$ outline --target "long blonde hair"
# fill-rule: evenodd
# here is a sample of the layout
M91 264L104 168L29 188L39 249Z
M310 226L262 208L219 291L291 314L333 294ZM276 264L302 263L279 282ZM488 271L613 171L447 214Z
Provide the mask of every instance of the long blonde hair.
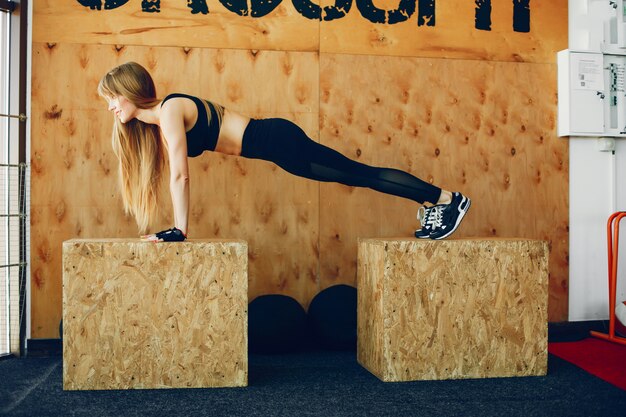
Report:
M112 140L113 150L119 161L119 176L123 202L126 213L134 216L141 233L145 232L150 224L151 219L155 217L165 159L164 154L166 150L157 125L149 124L133 119L122 124L118 118L114 117ZM128 62L109 71L100 81L98 88L98 92L102 97L110 99L117 96L124 96L138 108L145 109L153 107L161 101L157 99L155 86L151 76L145 68L134 62Z

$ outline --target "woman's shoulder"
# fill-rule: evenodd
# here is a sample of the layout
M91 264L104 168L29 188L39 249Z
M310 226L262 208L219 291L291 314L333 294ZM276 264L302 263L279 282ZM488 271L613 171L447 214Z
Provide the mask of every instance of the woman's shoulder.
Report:
M198 99L197 97L182 93L171 93L164 97L164 98L161 102L161 107L166 102L171 99L176 98L186 98L191 100L194 101Z

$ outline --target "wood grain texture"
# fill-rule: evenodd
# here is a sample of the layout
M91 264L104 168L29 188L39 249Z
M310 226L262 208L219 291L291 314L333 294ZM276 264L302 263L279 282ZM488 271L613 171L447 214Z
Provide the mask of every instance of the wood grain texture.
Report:
M136 237L134 222L123 214L117 186L116 163L110 147L111 118L95 89L105 70L132 59L143 64L153 73L161 96L173 91L201 95L253 117L283 117L297 122L313 138L365 163L401 168L445 188L467 192L475 203L457 236L523 237L551 241L549 320L567 320L568 232L568 142L555 138L556 80L555 52L567 47L567 1L530 2L530 32L513 31L513 6L511 0L492 0L491 30L477 30L474 18L476 2L436 2L436 26L418 25L418 10L400 24L373 24L365 18L354 0L342 18L329 21L323 11L321 21L304 18L291 1L282 1L264 17L238 16L217 0L207 0L208 13L192 13L192 1L164 0L160 2L132 0L115 10L91 10L75 1L38 0L33 4L32 155L32 338L57 337L61 310L61 242L74 237ZM357 237L409 236L418 225L414 219L417 205L364 190L313 182L293 177L270 163L206 154L191 161L191 237L245 237L250 245L250 297L271 292L293 296L305 306L319 290L337 283L355 284ZM154 230L172 226L169 196L165 188ZM398 0L375 0L372 5L388 12L398 7ZM141 12L143 6L155 8L158 2L160 13Z
M74 0L57 1L53 0L39 0L33 3L33 43L46 42L92 44L197 47L305 51L317 51L319 47L319 21L306 19L299 14L290 2L283 1L270 13L260 18L241 16L230 11L217 0L206 0L208 14L192 13L188 1L160 0L160 13L142 12L142 0L130 0L123 6L110 10L91 10ZM244 2L248 7L251 2Z
M317 53L305 53L112 46L58 44L43 43L33 46L33 74L31 158L32 168L31 264L32 268L32 334L34 338L57 337L61 312L61 242L73 238L137 237L135 222L124 215L117 185L117 162L109 144L113 117L106 109L106 102L96 95L97 83L106 70L132 59L146 66L154 76L160 97L174 91L202 96L253 117L283 117L295 121L313 138L318 139L319 66ZM205 152L201 157L190 159L191 183L190 238L245 238L249 243L250 279L250 298L269 293L288 294L306 306L318 290L318 247L319 187L316 183L292 176L271 163ZM172 213L166 171L163 183L163 193L159 204L161 211L151 230L156 231L172 227Z
M136 239L75 239L63 243L63 380L65 390L151 388L177 388L246 386L248 369L247 354L247 245L245 241L222 240L200 240L156 245Z
M551 321L567 320L568 238L568 142L556 137L556 69L554 65L436 59L334 55L323 54L321 58L321 142L356 160L372 165L399 168L447 190L463 192L472 198L472 207L454 237L518 237L550 241L550 293L549 316ZM320 192L320 277L322 289L338 283L354 284L356 274L357 239L371 237L411 236L420 225L416 218L418 203L365 189L323 183Z
M338 9L336 15L342 17L329 20L327 11L321 11L322 21L304 17L289 0L278 1L275 9L263 17L241 16L232 12L217 0L207 0L208 13L192 13L190 3L173 0L161 0L159 13L142 12L142 1L132 0L120 7L110 10L91 10L74 1L41 0L34 3L33 42L42 42L196 47L307 51L376 55L436 57L503 61L552 63L556 52L567 47L567 0L530 2L529 32L518 32L514 30L513 2L509 0L492 0L489 30L477 30L475 20L476 2L435 2L435 26L418 25L419 3L428 3L421 0L414 0L415 12L400 22L390 25L388 13L398 8L398 0L377 0L371 5L382 10L385 23L372 23L354 0L349 3L349 9ZM336 5L335 0L324 0L318 4L323 8ZM255 2L246 2L248 8Z
M410 239L364 239L359 242L358 309L358 361L383 381L399 381L544 375L547 371L547 318L548 242L516 239L497 239L430 241Z
M513 26L513 0L491 0L491 30L480 30L475 27L476 1L435 1L435 26L418 25L418 9L408 20L394 24L383 24L373 23L361 16L354 2L351 10L344 18L321 23L320 52L373 55L453 58L495 61L554 63L556 52L567 48L568 0L530 2L530 32L515 32ZM373 3L375 7L388 11L398 9L398 0L378 0ZM321 3L325 6L334 4L334 0L325 0Z

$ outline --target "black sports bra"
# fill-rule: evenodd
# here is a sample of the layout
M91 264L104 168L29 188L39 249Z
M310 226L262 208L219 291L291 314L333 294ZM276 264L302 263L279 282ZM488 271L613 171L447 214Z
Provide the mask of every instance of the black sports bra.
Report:
M174 93L166 96L162 101L161 106L168 100L172 98L183 97L193 100L197 107L198 115L196 123L190 130L186 132L187 144L187 156L194 157L201 155L205 150L213 151L216 147L220 129L221 115L218 117L218 109L216 109L216 105L209 101L185 94L179 93ZM211 115L209 124L205 103L208 105ZM223 113L223 109L219 106L219 110Z

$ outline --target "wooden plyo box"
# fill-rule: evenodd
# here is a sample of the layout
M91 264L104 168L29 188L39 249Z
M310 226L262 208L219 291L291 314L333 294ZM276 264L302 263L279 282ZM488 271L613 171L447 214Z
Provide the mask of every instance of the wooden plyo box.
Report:
M230 387L246 386L248 370L247 349L247 309L248 303L247 242L234 240L193 240L177 243L154 243L131 239L94 239L90 240L71 240L63 243L63 385L65 390Z
M548 245L545 241L513 239L448 240L362 239L358 245L358 317L357 322L358 338L357 361L382 381L402 381L546 375L547 368Z

